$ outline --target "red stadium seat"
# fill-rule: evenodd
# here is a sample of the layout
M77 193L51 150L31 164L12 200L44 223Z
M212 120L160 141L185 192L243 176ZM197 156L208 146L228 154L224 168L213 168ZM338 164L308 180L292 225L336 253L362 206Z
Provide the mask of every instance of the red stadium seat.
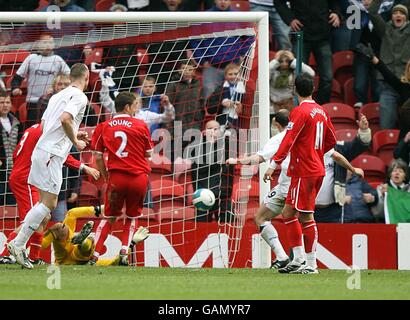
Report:
M0 206L0 219L13 219L18 218L18 211L16 206Z
M25 123L27 119L27 103L25 102L18 107L18 118L21 123Z
M92 49L90 54L85 57L84 64L90 66L92 62L94 62L100 64L101 64L103 56L103 48L96 48ZM99 75L99 73L92 72L95 74Z
M355 138L357 134L357 130L355 129L340 129L336 131L336 137L337 141L351 141Z
M158 213L156 213L153 209L144 207L142 211L142 214L136 219L141 220L149 220L158 221L159 219Z
M354 85L354 79L352 78L346 80L343 86L343 93L344 103L349 105L352 106L357 102L356 96L355 96L353 87Z
M179 200L184 201L185 196L184 187L177 183L171 178L163 178L159 180L151 180L151 189L153 201L174 200Z
M326 109L330 116L333 124L336 130L343 129L356 129L357 127L355 113L354 108L348 105L341 103L327 103L322 106Z
M269 61L271 61L275 58L276 54L276 51L269 51Z
M360 155L351 162L354 167L358 167L363 169L365 174L365 180L369 182L384 181L386 177L386 168L384 162L379 158L375 156L369 155Z
M376 155L381 159L382 159L386 166L388 167L393 159L393 151L397 145L399 140L399 136L400 130L382 130L375 133L372 138L373 150L374 155Z
M83 179L82 183L80 193L78 197L78 205L81 206L91 206L99 205L100 203L99 196L99 192L97 186Z
M195 219L195 208L191 206L186 206L182 203L169 201L164 201L166 202L161 202L161 206L159 210L159 217L162 221L185 220L191 219Z
M234 183L232 191L232 199L235 201L241 201L241 199L246 198L248 198L250 202L252 198L253 199L257 199L258 203L259 201L259 181L255 178L253 178L249 181L238 180Z
M162 156L156 153L154 153L151 158L149 162L150 166L151 166L152 172L155 172L163 174L172 174L172 167L171 160L166 157L167 156Z
M333 79L332 82L332 88L330 101L333 102L337 102L342 103L344 102L343 97L341 86L337 80Z
M250 6L249 1L245 0L232 0L231 3L231 8L237 11L250 11Z
M22 50L18 51L12 51L1 53L0 54L0 64L3 68L4 65L14 65L20 63L22 63L30 54L30 52ZM17 71L17 70L18 69L14 70Z
M352 52L347 50L348 51L343 51L335 52L332 57L333 59L333 77L339 82L341 86L344 86L344 84L348 79L353 77L353 58L354 56Z
M96 11L109 11L109 10L114 3L115 5L115 1L113 0L100 0L96 2Z
M379 114L380 104L378 103L369 103L364 105L360 108L360 109L359 113L365 115L369 123L369 126L372 131L372 135L373 134L380 130L380 112Z

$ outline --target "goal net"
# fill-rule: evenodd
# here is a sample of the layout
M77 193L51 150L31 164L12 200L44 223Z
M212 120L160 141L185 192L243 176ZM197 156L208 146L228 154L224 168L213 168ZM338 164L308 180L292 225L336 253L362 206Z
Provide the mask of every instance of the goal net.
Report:
M152 173L142 216L137 219L137 224L149 227L151 237L131 249L130 260L136 266L245 267L250 265L239 265L236 258L241 252L242 231L245 223L250 223L259 203L260 187L258 165L229 166L224 163L228 157L238 157L255 153L261 143L269 138L269 105L267 97L268 60L266 16L262 13L253 13L168 15L121 13L121 19L114 13L78 15L55 13L35 14L39 17L16 16L13 21L1 14L0 84L11 98L12 107L8 116L13 126L6 134L3 127L3 143L1 152L0 227L0 247L4 246L6 235L20 224L14 197L8 183L9 176L13 167L12 154L24 130L39 120L49 98L67 84L67 68L78 62L87 63L91 72L90 81L86 92L89 104L81 126L91 136L96 125L111 118L115 112L113 100L118 92L127 91L137 93L141 100L141 109L136 116L144 120L150 129L155 146L151 162ZM103 204L106 185L102 179L96 181L77 170L64 168L64 181L59 199L59 210L63 212L72 207ZM216 204L208 211L196 210L192 200L194 191L201 188L212 189L216 198ZM88 166L96 167L95 159L90 149L80 152L72 150L72 155ZM116 254L119 243L115 227L113 233L106 242L107 256ZM120 218L116 223L118 229L122 222ZM85 220L78 220L78 229Z

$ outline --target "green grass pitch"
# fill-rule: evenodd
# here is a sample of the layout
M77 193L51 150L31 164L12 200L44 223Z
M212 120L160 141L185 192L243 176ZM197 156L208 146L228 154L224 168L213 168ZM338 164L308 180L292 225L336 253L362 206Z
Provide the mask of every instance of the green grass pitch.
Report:
M377 270L360 271L360 289L351 289L347 287L359 286L359 275L350 273L345 271L323 270L317 275L283 275L269 269L191 269L116 267L64 266L60 267L61 281L61 289L47 289L47 283L54 285L58 283L49 277L57 274L47 273L47 266L38 267L32 270L23 270L18 265L0 267L0 299L128 299L175 300L208 299L227 300L231 299L246 300L303 299L410 299L410 272L391 270L387 271ZM355 281L351 278L354 274Z

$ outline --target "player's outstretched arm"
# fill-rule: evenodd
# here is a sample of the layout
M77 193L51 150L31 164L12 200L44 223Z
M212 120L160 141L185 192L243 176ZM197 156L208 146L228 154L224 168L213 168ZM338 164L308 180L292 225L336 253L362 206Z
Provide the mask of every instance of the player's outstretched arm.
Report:
M265 161L262 156L256 154L251 156L246 156L242 158L230 158L226 160L226 164L229 165L233 165L240 164L247 165L251 164L251 165L255 164L259 164Z
M107 172L103 156L103 154L99 152L95 152L96 160L96 165L99 171L105 182L109 181L108 180L108 172Z
M92 177L93 177L94 180L98 180L100 177L100 171L94 168L90 167L86 165L83 165L83 171L88 175Z
M362 169L353 167L350 163L343 155L336 151L334 151L334 153L332 155L333 160L341 166L346 169L350 171L354 174L358 175L362 178L364 178L364 173Z
M61 123L64 131L67 136L73 144L77 149L79 151L83 150L86 146L86 142L82 140L78 140L73 128L73 118L71 114L67 112L63 112L63 113L60 118Z

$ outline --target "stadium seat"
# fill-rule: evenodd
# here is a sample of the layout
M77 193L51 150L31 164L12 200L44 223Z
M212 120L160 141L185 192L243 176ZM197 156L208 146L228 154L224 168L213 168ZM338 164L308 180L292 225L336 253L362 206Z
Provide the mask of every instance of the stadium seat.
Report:
M342 103L344 102L343 97L341 86L337 80L333 79L332 82L332 88L330 102L335 102Z
M369 126L372 131L372 135L373 134L380 130L380 115L379 113L380 105L377 101L377 103L370 103L363 105L360 109L359 113L365 115L369 123Z
M333 124L336 130L343 129L357 129L356 119L355 114L354 108L348 105L341 103L327 103L322 106L326 109L330 116Z
M237 11L250 11L250 5L248 0L232 0L231 3L231 8Z
M81 188L80 193L78 197L78 206L91 206L99 205L100 203L99 196L99 192L97 186L85 180L83 180L81 184Z
M30 54L30 52L22 50L18 50L20 51L12 51L1 53L0 54L0 64L2 68L7 65L10 65L15 67L17 69L13 71L17 71L18 67L19 67L19 63L22 63Z
M368 182L371 187L375 189L377 189L377 188L380 184L384 184L386 182L381 180L379 181Z
M308 62L309 66L315 70L316 70L317 65L316 62L315 58L312 52L309 57L309 61Z
M355 96L353 87L354 85L354 79L352 78L346 80L343 86L343 97L344 103L349 105L352 106L357 102L356 96Z
M149 220L158 221L159 219L158 213L156 213L153 209L144 207L141 214L137 219L140 220Z
M276 54L276 51L269 51L269 61L271 61L275 58Z
M3 219L13 219L18 218L18 211L16 206L0 206L0 220Z
M44 8L48 6L50 3L50 1L46 0L39 0L39 2L38 6L35 11L39 11Z
M25 102L18 107L18 118L21 123L25 123L27 119L27 103Z
M154 202L158 200L160 201L165 200L179 200L184 201L185 195L183 186L177 183L171 178L167 178L163 177L162 179L158 180L153 180L149 183L151 183L151 187L152 197Z
M195 208L191 206L185 206L185 205L178 202L164 201L166 202L161 202L161 205L159 211L159 217L161 221L186 220L195 219Z
M380 158L388 167L393 159L393 151L397 145L399 140L399 136L400 130L390 130L382 130L375 133L372 138L373 150L373 154Z
M241 201L241 199L248 198L248 202L256 198L259 203L259 182L256 178L252 178L250 181L242 180L241 179L236 181L233 186L232 193L232 199L235 201Z
M343 88L344 84L348 79L353 77L353 59L354 55L353 55L352 51L347 50L345 51L339 51L334 53L332 57L333 59L333 76L339 83Z
M115 5L115 1L113 0L99 0L98 2L97 0L95 7L96 5L96 11L109 11L109 10L114 3Z
M336 137L337 141L352 141L356 136L358 131L355 129L340 129L336 131Z
M369 155L360 155L351 162L354 167L358 167L363 169L365 174L365 180L369 182L381 181L385 181L386 177L386 168L384 162L379 158L375 156Z
M89 55L85 57L84 64L87 64L85 65L90 66L92 62L94 62L100 64L102 63L103 53L103 48L94 48ZM93 72L91 73L99 75L99 73Z
M171 160L166 157L167 156L162 156L156 153L154 153L151 158L149 162L150 166L151 166L152 172L155 172L163 174L171 174L173 173Z

